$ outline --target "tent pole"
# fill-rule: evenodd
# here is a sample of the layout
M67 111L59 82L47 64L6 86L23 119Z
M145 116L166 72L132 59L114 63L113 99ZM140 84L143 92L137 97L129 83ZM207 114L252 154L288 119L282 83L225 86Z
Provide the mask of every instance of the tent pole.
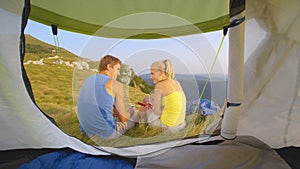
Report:
M245 23L243 22L237 26L229 28L229 50L228 83L228 101L226 109L224 115L224 117L221 128L221 136L226 139L234 139L236 136L239 116L241 108L241 102L243 98L244 76L244 39ZM237 19L244 17L244 12L243 12L230 19L232 20Z

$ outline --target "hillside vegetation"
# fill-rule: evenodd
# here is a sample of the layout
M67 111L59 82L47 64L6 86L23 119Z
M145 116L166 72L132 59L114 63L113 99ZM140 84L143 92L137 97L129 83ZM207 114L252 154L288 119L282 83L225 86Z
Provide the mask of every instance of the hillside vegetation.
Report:
M24 60L25 69L30 81L35 100L41 110L55 120L58 126L66 133L90 144L96 145L117 146L128 146L138 144L144 144L153 142L157 142L175 139L191 136L198 135L202 132L204 127L216 117L205 117L198 115L191 115L187 117L188 125L185 130L172 136L162 132L158 129L149 128L148 124L140 124L127 132L121 138L114 140L89 139L82 134L79 129L79 125L76 113L76 105L81 85L87 76L91 75L96 73L97 65L95 61L91 61L81 58L66 50L61 48L59 50L54 46L47 44L32 37L33 36L26 35L26 52ZM142 100L146 94L152 91L153 87L148 84L140 77L134 74L128 84L130 100L138 110L137 102Z

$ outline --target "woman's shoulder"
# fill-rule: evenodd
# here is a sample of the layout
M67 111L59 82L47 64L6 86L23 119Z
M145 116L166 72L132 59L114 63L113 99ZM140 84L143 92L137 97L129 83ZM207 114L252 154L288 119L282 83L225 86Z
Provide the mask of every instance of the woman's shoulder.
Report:
M181 91L181 87L179 82L177 80L173 79L168 79L170 80L165 80L160 82L156 84L155 88L158 89L162 90L166 93L170 93L176 91Z
M160 81L156 83L155 88L159 88L159 89L167 87L170 87L171 84L166 81L168 80L162 80L164 81Z

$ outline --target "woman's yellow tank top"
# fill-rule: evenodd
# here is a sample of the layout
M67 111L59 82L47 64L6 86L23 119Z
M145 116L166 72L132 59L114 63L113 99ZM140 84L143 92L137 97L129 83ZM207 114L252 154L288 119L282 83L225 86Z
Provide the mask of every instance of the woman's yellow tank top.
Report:
M164 108L160 120L161 118L162 123L163 123L169 127L178 125L182 123L185 119L186 109L186 98L184 92L175 91L168 95L163 98L163 102Z

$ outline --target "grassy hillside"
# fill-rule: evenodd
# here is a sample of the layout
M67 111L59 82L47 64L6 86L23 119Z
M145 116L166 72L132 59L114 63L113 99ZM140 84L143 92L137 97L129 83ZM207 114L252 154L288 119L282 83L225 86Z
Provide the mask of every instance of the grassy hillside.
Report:
M31 60L38 60L42 58L46 58L52 56L54 56L58 54L64 58L64 60L69 61L75 61L79 59L76 55L62 48L56 49L58 48L54 46L39 40L35 38L30 35L25 35L26 39L26 44L25 48L26 54L28 54L24 59L24 61Z
M41 110L54 119L59 127L65 132L70 135L76 137L85 142L95 145L118 146L128 146L138 144L144 144L153 142L157 142L176 139L188 136L192 136L200 134L203 130L204 127L217 116L206 117L195 115L187 117L188 125L185 130L175 135L171 135L167 133L162 133L161 130L151 128L146 124L141 124L128 131L125 135L118 139L114 140L106 140L95 138L92 140L84 136L79 129L79 125L76 113L76 103L81 85L87 76L96 73L90 70L80 70L66 64L66 62L70 63L78 61L79 57L66 50L62 49L57 50L54 46L47 44L27 35L26 38L26 52L24 62L25 69L29 78L37 105L41 108ZM129 87L129 96L132 103L136 103L142 100L146 94L139 87ZM133 86L137 86L136 83L145 85L139 77L135 77L136 80ZM41 61L42 58L42 63L33 61ZM138 104L134 106L138 109Z

